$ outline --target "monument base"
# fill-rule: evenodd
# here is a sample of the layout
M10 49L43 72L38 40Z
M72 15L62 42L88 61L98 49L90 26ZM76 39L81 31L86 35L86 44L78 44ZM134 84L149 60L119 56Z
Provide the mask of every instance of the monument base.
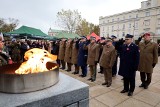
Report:
M29 93L15 94L0 93L0 107L13 107L17 106L24 107L65 107L89 107L89 89L88 85L73 78L66 75L62 73L60 73L59 76L60 79L58 83L55 85L49 88L47 88L43 90Z

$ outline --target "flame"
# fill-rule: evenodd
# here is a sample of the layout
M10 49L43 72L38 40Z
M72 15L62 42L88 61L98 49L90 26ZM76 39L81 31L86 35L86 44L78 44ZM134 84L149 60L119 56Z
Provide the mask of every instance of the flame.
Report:
M50 54L48 51L42 49L36 48L34 48L29 50L25 53L24 57L26 61L27 59L27 61L22 63L19 68L14 72L17 74L24 74L33 73L44 72L50 70L52 69L48 69L46 67L46 63L48 62L52 62L56 60L57 58L57 56L55 55ZM56 66L52 68L53 69L57 68L57 66Z

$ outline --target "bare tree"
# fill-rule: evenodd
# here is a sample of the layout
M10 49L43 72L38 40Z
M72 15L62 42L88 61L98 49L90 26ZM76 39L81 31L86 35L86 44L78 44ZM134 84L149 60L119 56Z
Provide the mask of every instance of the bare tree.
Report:
M75 32L77 28L77 27L81 21L81 16L79 12L77 11L79 10L73 10L73 11L69 9L70 10L64 10L62 9L61 11L57 13L57 20L58 26L64 29L65 30L69 31L71 33Z
M0 18L0 32L9 32L14 30L18 25L19 24L19 20L18 19L10 18L6 19Z

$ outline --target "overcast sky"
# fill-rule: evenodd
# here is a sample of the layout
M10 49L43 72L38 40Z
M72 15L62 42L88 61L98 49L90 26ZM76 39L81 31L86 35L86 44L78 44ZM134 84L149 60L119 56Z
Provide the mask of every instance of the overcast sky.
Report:
M0 0L0 18L14 18L19 20L20 21L19 28L21 25L25 25L30 27L34 27L40 29L44 32L47 33L50 27L53 29L57 29L59 28L55 25L57 12L61 11L61 9L67 10L69 9L73 10L78 9L79 13L80 11L83 19L84 18L89 22L91 22L95 24L99 24L99 17L101 16L105 16L123 12L128 11L135 9L139 9L141 6L141 2L144 0Z

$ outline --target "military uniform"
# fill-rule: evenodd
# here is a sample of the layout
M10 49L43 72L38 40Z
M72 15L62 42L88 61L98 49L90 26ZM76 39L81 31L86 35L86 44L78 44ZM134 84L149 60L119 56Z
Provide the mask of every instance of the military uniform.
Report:
M66 45L65 41L60 41L59 47L58 60L59 58L61 65L62 63L62 69L65 69L65 64L64 60L65 52L65 45Z
M66 42L66 44L65 55L64 60L67 64L67 71L71 71L71 62L72 50L72 46L71 42Z
M78 59L78 49L76 45L76 43L75 41L72 45L72 52L71 63L75 65L75 70L74 74L78 74L79 72L79 66L77 65ZM78 41L77 40L77 42L78 42Z
M103 69L103 70L105 81L104 85L110 86L112 83L112 67L115 61L116 55L117 54L114 46L109 46L105 45L104 44L102 53L99 63L101 67L102 65Z
M91 81L95 81L96 79L97 67L97 63L99 58L99 54L100 46L98 44L94 43L90 43L87 47L88 49L88 53L87 64L89 65L90 69L90 74L91 78L90 79Z
M142 82L141 86L145 88L148 88L148 86L151 82L152 75L154 66L155 66L158 61L158 48L157 44L150 41L148 43L142 42L139 43L140 55L140 62L138 70L140 71L141 81Z

